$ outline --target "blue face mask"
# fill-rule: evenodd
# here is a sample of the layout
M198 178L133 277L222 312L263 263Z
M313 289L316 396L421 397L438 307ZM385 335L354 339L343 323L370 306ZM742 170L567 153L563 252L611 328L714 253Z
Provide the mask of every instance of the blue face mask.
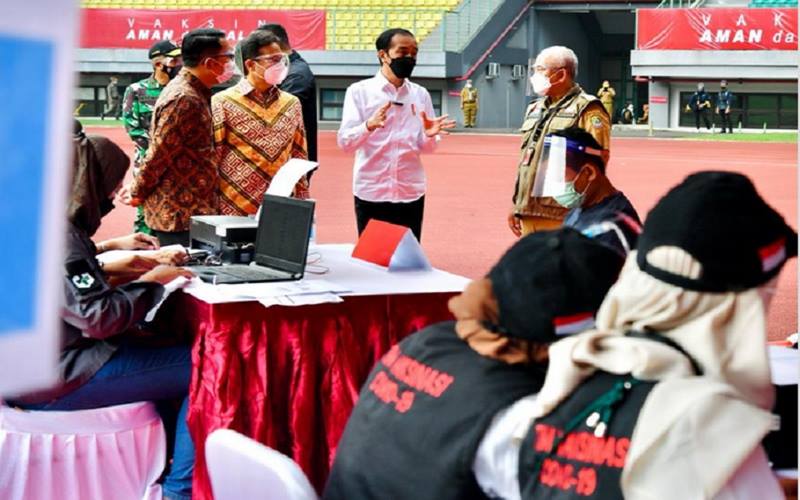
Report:
M554 196L555 201L564 208L571 209L581 206L585 197L585 193L580 193L576 190L574 181L569 181L565 183L564 192L558 195Z

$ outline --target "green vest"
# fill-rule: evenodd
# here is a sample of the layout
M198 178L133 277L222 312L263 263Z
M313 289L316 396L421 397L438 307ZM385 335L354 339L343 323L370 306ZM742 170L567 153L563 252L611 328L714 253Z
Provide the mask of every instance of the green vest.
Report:
M544 139L547 134L577 125L580 117L590 103L599 102L598 98L585 92L576 84L560 101L548 107L545 103L546 98L540 99L528 106L525 119L520 130L523 136L514 197L515 212L520 215L562 219L566 213L566 209L557 204L552 198L532 198L531 193Z

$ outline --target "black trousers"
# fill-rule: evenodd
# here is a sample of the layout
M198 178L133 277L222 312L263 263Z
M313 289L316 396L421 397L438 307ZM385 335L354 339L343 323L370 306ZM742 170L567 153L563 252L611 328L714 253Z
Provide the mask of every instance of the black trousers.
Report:
M417 200L407 203L381 202L372 202L363 200L354 196L355 204L355 211L359 236L364 231L370 219L375 219L403 226L410 228L417 239L421 242L421 233L424 208L424 195Z
M726 110L720 109L719 113L721 120L721 124L722 132L724 133L727 127L730 133L733 133L732 128L732 124L731 115L728 113L726 113Z
M152 230L152 235L158 238L161 246L165 246L179 244L189 248L190 245L190 231L174 232L167 232Z
M700 125L701 115L707 129L711 130L711 125L709 119L708 112L707 108L702 108L704 109L694 111L696 124L696 127L699 131Z

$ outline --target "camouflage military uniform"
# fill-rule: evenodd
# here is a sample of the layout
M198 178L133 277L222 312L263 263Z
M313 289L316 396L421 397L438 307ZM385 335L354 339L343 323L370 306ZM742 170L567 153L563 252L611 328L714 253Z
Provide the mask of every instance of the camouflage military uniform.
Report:
M123 120L126 130L136 146L136 155L134 161L134 175L138 174L138 167L145 155L149 144L149 134L153 108L164 87L151 76L128 86L125 92L123 100ZM144 222L143 210L140 205L137 210L134 226L135 231L150 234L150 230Z

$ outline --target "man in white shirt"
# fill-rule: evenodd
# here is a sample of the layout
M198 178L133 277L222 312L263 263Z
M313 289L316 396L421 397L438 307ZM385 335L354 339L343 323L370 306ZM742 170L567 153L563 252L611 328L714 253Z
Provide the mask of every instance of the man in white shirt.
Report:
M395 28L383 32L376 40L377 55L381 65L379 72L372 78L356 82L347 89L343 109L342 121L338 134L338 146L346 152L355 152L353 189L358 230L360 236L371 218L409 227L420 241L421 236L426 180L420 157L421 152L434 152L440 135L455 127L455 122L445 115L435 119L430 96L426 89L408 80L415 66L418 47L414 35L405 29Z

